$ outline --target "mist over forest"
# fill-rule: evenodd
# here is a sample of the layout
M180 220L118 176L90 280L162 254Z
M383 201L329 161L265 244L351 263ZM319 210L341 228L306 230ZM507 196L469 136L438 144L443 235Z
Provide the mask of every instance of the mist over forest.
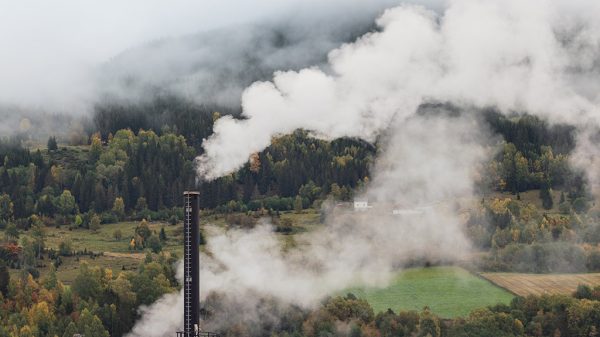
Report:
M6 4L6 12L26 18L39 32L31 32L7 17L0 41L10 51L0 65L6 75L0 85L0 337L174 336L183 323L183 191L200 192L201 306L202 329L226 336L595 336L600 328L600 146L599 102L600 6L584 1L547 0L539 2L466 0L434 1L259 1L254 9L238 1L228 0L212 8L175 1L170 7L156 2L97 6L95 14L71 4L46 9L48 16L39 17L44 5L27 17L24 7ZM119 12L112 29L106 28L103 17ZM79 20L91 22L78 32ZM140 17L127 19L136 10Z

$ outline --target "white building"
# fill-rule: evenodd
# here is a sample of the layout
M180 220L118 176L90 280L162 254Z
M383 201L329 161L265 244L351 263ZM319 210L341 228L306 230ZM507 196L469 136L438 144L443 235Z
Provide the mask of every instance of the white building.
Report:
M372 206L368 204L368 199L365 199L355 198L353 204L354 211L367 211L367 210L372 208Z

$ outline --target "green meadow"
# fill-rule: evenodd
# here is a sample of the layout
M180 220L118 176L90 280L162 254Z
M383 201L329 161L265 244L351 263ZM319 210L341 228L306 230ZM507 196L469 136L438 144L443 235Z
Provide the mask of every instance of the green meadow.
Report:
M427 268L415 268L404 270L397 275L386 288L352 288L347 290L358 297L366 299L371 305L376 313L390 308L396 312L410 310L421 311L426 305L436 314L444 318L451 318L459 316L465 316L474 309L502 303L509 304L514 295L484 280L459 267L431 267Z

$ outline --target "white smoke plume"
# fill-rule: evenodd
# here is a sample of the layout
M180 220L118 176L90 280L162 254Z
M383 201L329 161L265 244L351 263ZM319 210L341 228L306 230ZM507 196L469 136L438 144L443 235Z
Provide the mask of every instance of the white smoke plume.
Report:
M598 72L599 39L600 29L591 12L600 13L599 5L577 7L561 1L542 1L538 2L460 0L452 1L442 16L420 7L403 6L388 10L376 21L382 31L365 35L356 42L342 46L329 54L330 71L314 68L276 73L272 82L256 82L244 92L242 103L244 120L224 118L216 122L214 135L204 142L205 154L199 158L199 174L209 180L238 169L251 154L267 147L272 136L303 128L325 137L353 136L371 140L394 119L403 119L413 114L419 105L429 99L483 107L494 106L503 111L525 111L562 122L585 123L589 120L597 122L598 91L590 89L598 86L598 80L589 75Z
M489 155L481 141L484 137L476 121L465 117L442 116L417 116L393 127L394 132L386 142L385 159L379 161L372 186L367 193L378 201L370 213L335 211L328 216L324 227L298 238L298 247L284 252L281 239L266 221L251 230L223 230L214 226L207 229L208 242L207 249L212 255L202 257L200 285L203 299L212 292L222 293L228 301L247 308L242 318L234 314L240 309L232 310L229 317L216 316L204 324L217 330L228 325L233 317L255 323L263 319L258 298L272 298L282 303L309 308L317 304L324 297L357 285L384 286L402 265L412 260L421 258L433 261L454 261L462 259L471 247L462 230L463 222L451 201L472 195L472 182L476 169ZM162 336L151 331L176 330L182 323L182 307L178 306L165 313L165 305L176 301L172 294L143 311L143 317L129 336ZM419 138L419 146L407 146L415 138ZM428 132L434 132L437 137L422 137ZM394 208L405 213L393 215ZM151 328L155 323L162 325L156 329ZM390 158L403 158L392 162ZM407 176L399 177L403 171Z
M316 136L331 139L343 136L358 137L370 141L384 136L385 145L374 168L373 178L364 194L381 203L414 210L399 217L375 210L367 215L331 214L322 230L305 236L299 249L283 253L276 236L266 225L251 231L211 232L208 247L213 258L204 258L201 281L203 294L215 290L242 302L256 292L289 303L311 306L324 296L356 284L383 285L396 268L412 257L440 257L457 259L470 248L463 234L459 211L447 202L471 196L477 165L490 156L487 147L490 138L479 126L473 114L463 113L453 117L445 114L416 114L421 104L433 101L449 102L462 108L495 106L502 112L525 111L555 122L568 122L578 126L598 123L598 92L600 77L591 76L599 71L600 27L596 19L600 13L600 5L582 1L508 1L453 0L439 13L422 7L406 5L387 10L376 22L380 29L330 52L328 66L277 72L271 82L256 82L242 94L243 120L223 117L215 125L214 134L204 142L205 153L198 159L198 174L205 179L213 179L236 170L247 161L250 155L267 147L274 136L289 133L299 128L310 130ZM150 307L138 325L145 326L155 321L177 328L179 320L165 321L159 309ZM130 336L140 336L136 327Z

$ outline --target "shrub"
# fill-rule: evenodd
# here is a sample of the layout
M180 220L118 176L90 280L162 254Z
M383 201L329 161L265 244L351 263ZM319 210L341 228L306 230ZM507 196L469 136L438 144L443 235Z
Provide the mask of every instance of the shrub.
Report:
M542 273L553 272L579 272L586 271L586 258L585 253L582 248L575 244L564 242L550 242L548 243L536 243L529 245L512 243L503 248L493 252L492 256L484 261L484 268L488 270Z
M275 211L284 211L291 210L293 207L294 199L292 198L268 197L270 198L264 198L263 203L265 208L274 210Z
M592 272L596 272L600 271L600 252L599 250L595 250L591 252L588 254L586 264L587 271Z
M584 198L581 197L576 199L573 202L573 209L578 213L582 213L586 212L589 206L588 205L588 201Z
M252 200L248 202L247 207L248 209L252 211L256 211L262 208L262 204L260 201L256 200Z
M93 232L97 232L100 228L100 225L101 221L99 216L95 214L91 217L89 225L89 229L93 231Z
M251 228L255 226L256 221L253 217L243 214L228 214L225 219L228 224L232 226L239 226L245 228Z
M579 284L581 285L578 285L576 290L573 294L574 297L578 299L591 299L592 297L592 290L589 286L584 284Z
M275 230L276 232L286 234L293 232L293 221L289 218L282 218L278 223Z
M571 211L571 207L569 203L567 202L562 202L559 206L559 212L563 214L569 214Z
M39 270L37 268L33 267L28 267L26 270L27 274L28 273L35 279L39 278L40 274Z
M150 236L148 240L148 247L155 253L157 253L161 251L162 249L162 245L160 239L154 234Z

